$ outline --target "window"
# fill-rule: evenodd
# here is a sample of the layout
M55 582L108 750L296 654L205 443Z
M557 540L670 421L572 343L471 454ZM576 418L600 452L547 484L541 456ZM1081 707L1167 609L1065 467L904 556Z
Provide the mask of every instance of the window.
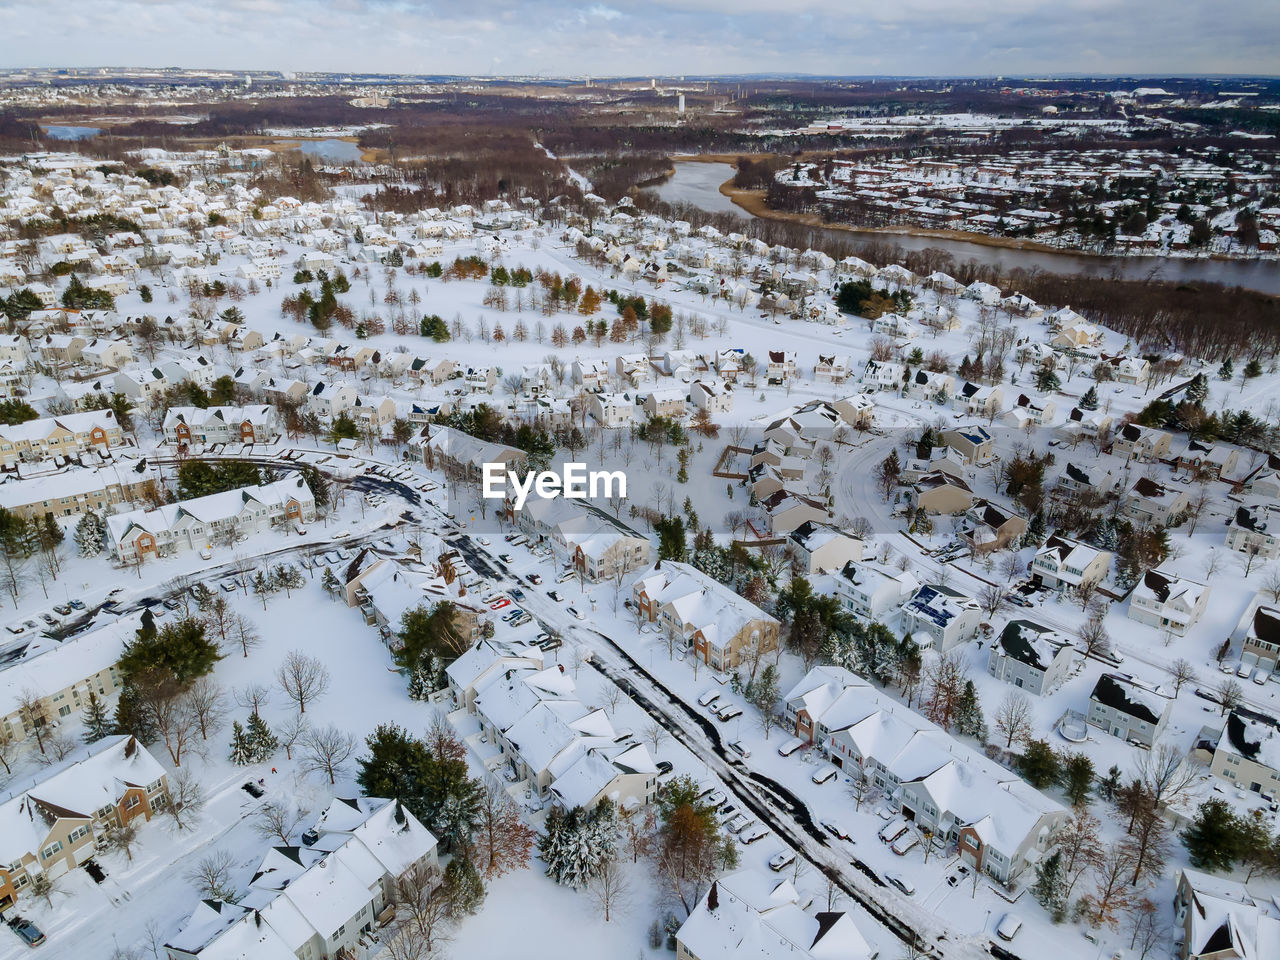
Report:
M60 841L56 841L43 849L41 856L42 859L48 859L60 852L63 848L63 843Z
M124 803L124 809L127 811L136 808L141 802L140 798L135 794L132 794L127 797Z

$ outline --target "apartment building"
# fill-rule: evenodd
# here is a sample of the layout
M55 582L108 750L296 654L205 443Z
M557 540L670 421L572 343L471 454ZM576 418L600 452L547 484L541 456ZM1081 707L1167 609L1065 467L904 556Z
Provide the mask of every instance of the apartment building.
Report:
M0 485L0 506L25 519L39 519L47 516L62 517L76 516L91 511L102 514L121 505L151 502L157 498L159 475L155 469L146 465L144 460L88 469L72 469L24 480L12 480Z
M38 419L18 424L0 426L0 466L10 470L20 462L39 462L60 457L76 457L90 449L105 453L124 444L125 438L112 410L99 410Z

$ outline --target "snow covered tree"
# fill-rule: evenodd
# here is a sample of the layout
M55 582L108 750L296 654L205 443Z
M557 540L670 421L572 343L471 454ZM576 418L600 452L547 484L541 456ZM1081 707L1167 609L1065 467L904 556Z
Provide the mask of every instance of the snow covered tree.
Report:
M233 731L232 740L230 745L229 758L235 765L247 765L254 762L253 746L239 721L233 721Z
M270 759L278 748L279 742L268 726L258 713L250 714L248 729L246 737L248 744L252 762L260 762Z
M97 556L102 551L104 539L104 526L102 520L92 511L84 515L75 530L74 538L79 556L85 558Z
M958 733L976 738L981 744L987 741L987 727L975 687L972 680L966 679L957 701L955 716L955 723Z
M341 585L336 576L330 568L326 567L321 579L321 586L325 593L332 599L337 599L341 591Z
M1095 384L1090 386L1080 400L1080 407L1085 410L1092 411L1098 408L1099 402Z
M1062 874L1062 854L1056 851L1036 865L1036 879L1032 889L1033 896L1049 912L1055 923L1061 922L1065 915L1064 880Z
M616 856L619 828L616 807L606 798L590 812L577 807L565 814L548 818L546 826L547 832L539 842L539 854L547 865L547 875L560 884L579 889L590 883L604 862Z
M1202 407L1208 398L1208 384L1207 377L1202 373L1197 373L1188 384L1184 394L1186 401Z
M94 743L111 734L113 729L113 724L104 702L97 696L96 692L91 692L82 720L85 731L82 737L85 743Z
M1224 360L1217 373L1219 379L1225 381L1229 381L1233 379L1234 373L1234 367L1232 359L1229 357Z
M487 879L501 876L510 871L527 867L536 833L521 821L519 809L503 787L498 782L489 782L479 796L477 825L474 840L474 852L478 867Z
M483 903L486 893L482 879L474 864L466 856L455 856L444 870L443 882L453 915L457 916L475 913Z

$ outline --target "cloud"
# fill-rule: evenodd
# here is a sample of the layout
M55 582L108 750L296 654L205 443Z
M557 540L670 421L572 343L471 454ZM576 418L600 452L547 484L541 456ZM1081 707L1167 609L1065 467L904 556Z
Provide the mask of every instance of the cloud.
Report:
M1235 0L1228 15L1206 0L901 0L616 0L587 4L552 0L238 0L216 5L190 0L0 0L0 66L186 66L356 72L469 73L489 69L496 56L507 73L622 75L796 72L833 75L974 75L1276 73L1280 26L1273 0Z

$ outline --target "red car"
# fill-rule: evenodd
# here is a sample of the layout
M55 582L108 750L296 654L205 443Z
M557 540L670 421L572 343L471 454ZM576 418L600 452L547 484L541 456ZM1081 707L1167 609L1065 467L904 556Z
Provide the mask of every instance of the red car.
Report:
M489 610L497 610L510 605L511 601L507 598L502 598L490 605Z

